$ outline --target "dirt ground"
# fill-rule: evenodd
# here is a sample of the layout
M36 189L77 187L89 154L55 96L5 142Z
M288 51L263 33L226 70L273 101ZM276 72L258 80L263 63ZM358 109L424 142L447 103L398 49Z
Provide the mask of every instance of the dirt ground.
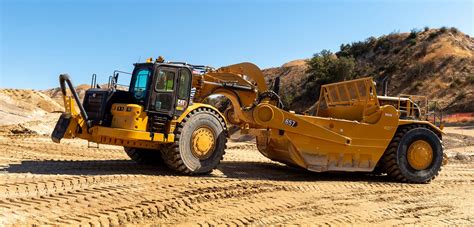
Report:
M244 143L229 143L225 158L217 170L207 176L190 177L177 175L163 167L141 166L131 161L120 148L102 145L98 148L87 148L87 142L79 140L65 140L60 144L52 143L47 136L5 127L0 134L0 225L17 224L174 224L182 225L195 224L211 225L228 224L319 224L323 225L370 224L395 225L400 224L451 225L474 225L474 182L473 137L459 134L459 129L450 132L444 143L451 161L443 168L439 177L429 184L403 184L390 181L386 176L354 173L314 173L292 168L270 161L259 154L253 145Z

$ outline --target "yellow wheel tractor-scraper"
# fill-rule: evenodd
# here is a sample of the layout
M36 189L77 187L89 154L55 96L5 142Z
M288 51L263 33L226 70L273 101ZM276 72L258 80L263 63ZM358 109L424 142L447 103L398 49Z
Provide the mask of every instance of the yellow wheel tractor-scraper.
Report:
M136 63L132 74L129 89L121 90L117 83L117 75L111 77L108 88L92 88L86 91L82 104L67 74L60 74L60 84L64 99L65 112L59 119L52 135L53 141L58 142L63 138L80 138L100 144L122 145L129 157L139 163L159 164L164 163L172 169L183 174L205 174L217 167L224 154L228 135L228 125L238 126L243 133L255 135L258 150L269 159L317 172L332 171L353 171L368 172L379 171L403 182L425 183L433 179L438 173L443 162L442 130L425 119L425 115L415 103L406 97L377 96L374 82L370 77L325 85L321 87L320 97L311 113L299 114L284 110L276 90L268 90L261 70L252 63L241 63L217 69L177 62L165 62L161 57L155 61L149 58L146 63ZM231 105L223 114L214 107L201 103L203 99L212 95L222 95L230 99Z

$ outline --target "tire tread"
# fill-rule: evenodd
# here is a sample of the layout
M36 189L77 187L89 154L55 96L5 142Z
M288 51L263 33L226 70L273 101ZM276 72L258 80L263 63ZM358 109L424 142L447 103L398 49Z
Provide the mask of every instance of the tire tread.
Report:
M175 140L172 144L167 146L162 153L163 158L166 165L170 168L182 174L187 175L206 174L210 173L214 169L204 172L196 173L189 169L181 158L179 147L179 143L184 126L188 123L192 116L202 112L209 114L218 119L225 133L225 138L227 138L227 128L224 119L220 115L220 114L213 110L209 108L199 108L190 112L176 128L175 133ZM225 154L225 149L228 147L225 144L223 153L218 163L219 164Z
M428 183L434 179L438 176L441 169L437 172L434 176L427 180L422 182L415 182L408 179L403 175L399 165L397 161L397 154L401 139L411 130L415 128L426 128L430 130L430 128L424 125L420 124L412 124L414 125L403 126L398 129L388 146L382 158L382 164L383 168L388 175L389 176L394 179L401 182L418 183Z

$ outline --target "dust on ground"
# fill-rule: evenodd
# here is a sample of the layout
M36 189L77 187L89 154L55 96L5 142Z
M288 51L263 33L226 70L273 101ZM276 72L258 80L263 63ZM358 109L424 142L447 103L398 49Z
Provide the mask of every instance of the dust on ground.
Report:
M87 225L104 224L175 224L179 225L198 224L210 225L227 224L324 224L335 225L358 224L372 224L393 225L397 224L456 225L473 225L474 195L474 165L471 158L462 160L451 155L449 163L443 167L441 174L429 184L406 184L390 181L388 177L357 173L314 173L289 167L269 160L260 155L252 143L229 143L224 160L217 170L206 176L181 176L163 167L137 165L119 147L102 145L89 149L87 142L80 140L63 140L61 144L52 143L48 137L25 126L4 126L0 133L0 225L15 224L83 224ZM463 140L463 135L449 133L446 137L446 154L465 154L460 148L473 139Z
M466 126L445 127L443 131L447 134L443 137L443 144L445 148L445 152L448 157L451 161L463 161L465 162L474 161L474 125L464 125Z

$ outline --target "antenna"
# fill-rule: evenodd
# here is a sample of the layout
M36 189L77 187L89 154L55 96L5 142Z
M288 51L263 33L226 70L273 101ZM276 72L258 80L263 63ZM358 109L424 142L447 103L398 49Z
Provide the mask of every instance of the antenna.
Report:
M138 64L140 62L141 58L141 56L139 56L139 58L137 62Z

